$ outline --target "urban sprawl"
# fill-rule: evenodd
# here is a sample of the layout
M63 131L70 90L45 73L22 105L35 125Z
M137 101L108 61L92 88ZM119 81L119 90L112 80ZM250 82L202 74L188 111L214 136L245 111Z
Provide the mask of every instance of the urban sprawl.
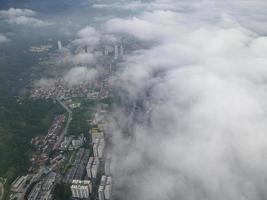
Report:
M30 158L31 164L27 174L16 178L11 187L10 199L14 199L21 200L25 199L30 200L48 200L53 199L53 194L56 184L62 184L69 187L73 199L79 199L106 200L112 198L112 181L113 183L111 168L112 160L112 156L109 152L109 140L104 127L107 106L100 101L110 96L110 82L112 74L112 63L122 57L123 53L123 49L121 45L116 45L113 47L108 46L103 49L103 55L106 59L105 68L94 83L84 83L70 87L64 83L62 79L58 78L51 87L40 88L34 88L31 93L31 98L36 99L53 99L59 103L66 111L66 113L56 116L46 135L36 137L31 140L34 150ZM80 107L80 103L71 100L76 97L99 101L93 117L88 123L90 123L90 128L89 132L78 135L67 134L68 127L72 119L72 111ZM59 50L62 48L60 40L57 45ZM37 49L32 47L31 52Z

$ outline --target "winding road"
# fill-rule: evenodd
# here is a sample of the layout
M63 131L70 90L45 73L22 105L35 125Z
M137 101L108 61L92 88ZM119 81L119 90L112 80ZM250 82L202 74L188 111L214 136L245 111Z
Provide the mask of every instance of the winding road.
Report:
M67 133L70 123L72 120L72 112L60 99L56 99L59 104L68 112L68 119L63 131L61 133L58 140L57 141L56 147L57 146L62 142L62 141L64 137Z

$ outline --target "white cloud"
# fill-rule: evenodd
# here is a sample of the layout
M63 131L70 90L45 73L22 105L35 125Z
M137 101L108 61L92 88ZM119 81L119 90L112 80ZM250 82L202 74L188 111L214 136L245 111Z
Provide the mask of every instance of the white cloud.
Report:
M89 64L93 62L94 60L94 55L90 53L80 53L76 55L73 57L73 60L74 64L83 64L81 65L85 64Z
M80 30L77 35L78 35L78 38L74 40L74 44L82 46L88 46L93 47L99 44L100 38L100 33L94 29L94 28L90 26L86 26L86 27Z
M138 38L138 39L150 41L159 40L162 38L169 36L175 31L178 35L181 30L177 25L177 20L179 20L179 16L174 13L175 12L169 11L156 11L151 13L146 13L142 16L138 18L134 17L130 19L113 19L109 20L106 24L106 32L116 33L129 34L134 36ZM153 23L156 22L158 23Z
M49 87L53 87L55 83L55 80L51 78L49 79L48 79L43 78L39 80L34 83L34 86L37 87L43 87L44 88Z
M95 80L98 74L97 70L93 68L81 67L75 67L66 73L63 79L67 84L71 85L75 85L83 83L89 83Z
M146 11L140 15L126 19L118 18L107 21L106 30L112 33L127 34L145 41L156 41L153 45L133 52L125 58L123 72L119 74L116 87L120 90L127 107L126 112L120 110L113 116L119 119L119 124L111 124L110 128L115 146L113 150L115 155L114 180L115 187L114 194L121 199L174 199L189 200L194 199L207 200L266 199L267 162L265 158L267 151L267 108L267 67L267 40L258 27L254 27L255 16L245 11L260 11L263 22L267 17L263 12L267 5L261 1L251 2L246 5L238 1L231 3L212 1L160 1L156 2L189 8L190 12L182 12L170 10L154 10L150 12ZM136 101L143 103L142 107L133 108L133 113L129 115L129 104ZM130 127L134 142L129 142L129 138L125 139L125 127ZM245 24L247 19L250 24Z
M36 15L36 12L32 10L28 9L27 9L11 8L7 10L4 10L0 11L0 13L1 15L6 17L9 18L17 17L22 16L28 16L28 17Z
M95 59L94 54L93 54L89 52L88 53L84 52L80 52L76 54L73 54L75 55L68 53L70 54L65 55L65 57L63 59L64 62L70 63L76 65L84 65L82 66L86 65L93 64L95 63Z
M95 8L100 8L98 9L104 8L115 9L113 8L120 9L139 9L145 7L146 4L139 1L135 1L131 2L126 2L128 3L122 2L116 2L112 4L98 3L93 5L92 7Z
M98 71L94 68L83 67L79 66L80 67L74 67L69 70L67 70L63 75L61 80L60 78L61 83L65 84L70 87L75 86L80 84L84 84L91 83L96 80L96 79L98 76ZM58 82L58 79L51 78L45 79L47 78L43 78L35 82L34 86L37 87L44 87L42 88L51 87L55 87L56 82Z
M29 9L9 8L11 9L0 11L0 16L7 20L8 23L12 24L29 26L36 27L42 27L51 25L54 23L47 22L42 20L35 17L38 14L34 11Z
M135 1L112 1L114 2L102 3L96 3L91 7L98 9L104 9L102 8L109 9L116 9L131 10L135 11L146 10L165 9L172 10L176 10L176 7L170 4L168 3L170 2L159 2L161 1L155 2L151 2Z

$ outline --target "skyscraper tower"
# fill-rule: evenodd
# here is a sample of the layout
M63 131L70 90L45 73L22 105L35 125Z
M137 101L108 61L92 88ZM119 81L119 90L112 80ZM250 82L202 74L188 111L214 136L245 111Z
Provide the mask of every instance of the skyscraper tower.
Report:
M124 46L120 45L120 56L122 57L124 53L123 47Z
M104 53L105 56L108 56L109 53L108 46L105 46Z
M58 43L58 50L61 50L62 49L62 45L61 40L58 40L57 45Z
M107 177L104 191L105 200L109 200L111 197L111 190L112 186L111 183L112 185L111 181L111 177Z
M115 60L118 59L119 55L118 45L115 45L114 52L114 58Z

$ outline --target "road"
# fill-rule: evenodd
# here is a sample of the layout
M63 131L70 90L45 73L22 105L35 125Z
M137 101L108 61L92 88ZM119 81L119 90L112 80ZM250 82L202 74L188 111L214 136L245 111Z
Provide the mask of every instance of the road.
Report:
M62 141L64 137L67 133L70 123L72 120L72 112L60 99L56 99L61 106L68 112L68 119L63 131L61 133L57 141L56 147L57 146L62 142Z

